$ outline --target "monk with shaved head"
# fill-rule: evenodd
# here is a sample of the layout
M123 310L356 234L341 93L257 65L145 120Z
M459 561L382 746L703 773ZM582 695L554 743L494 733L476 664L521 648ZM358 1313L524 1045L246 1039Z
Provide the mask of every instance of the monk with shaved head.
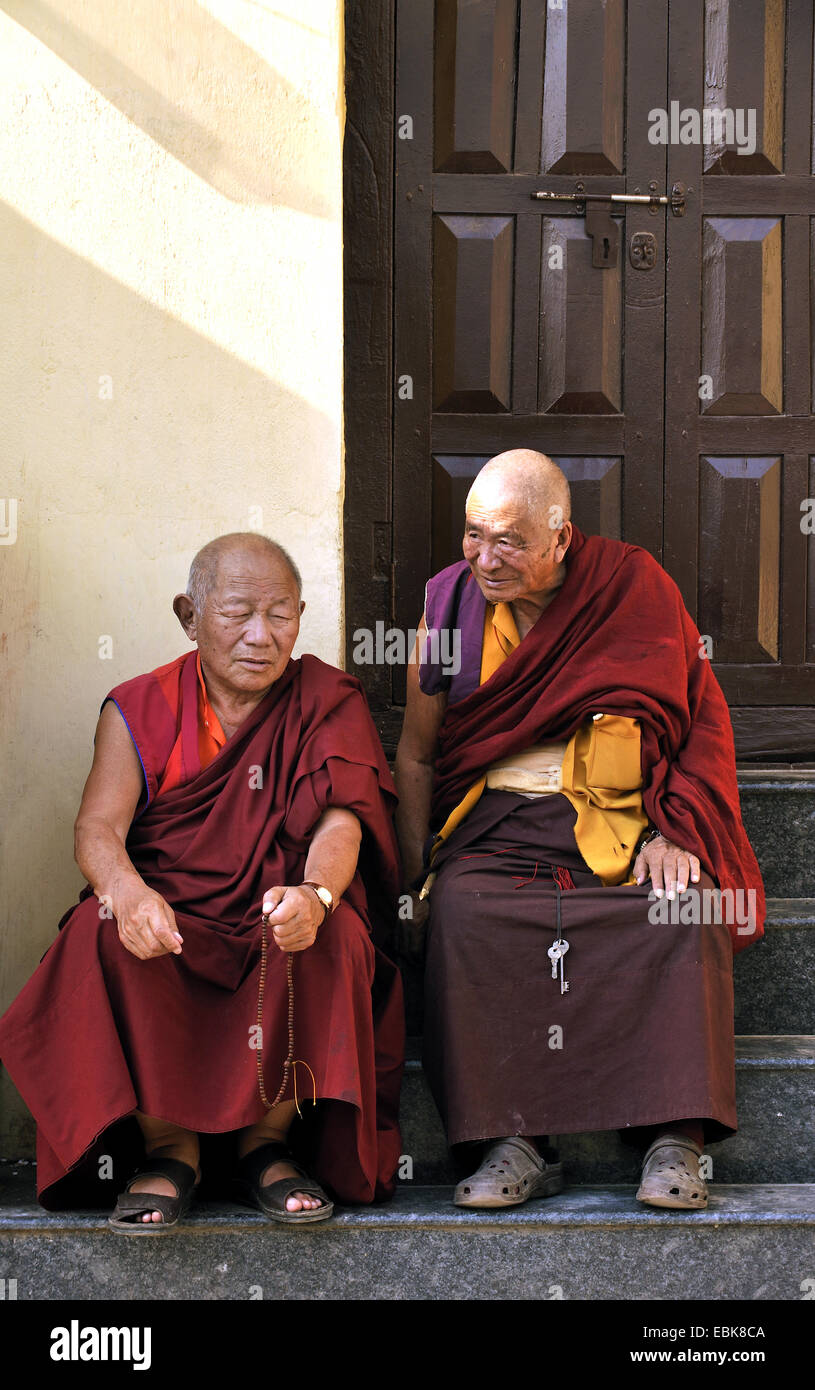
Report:
M389 926L399 886L391 777L358 680L310 655L292 658L304 605L299 569L282 545L255 533L232 533L209 542L192 560L186 592L174 597L174 611L193 649L163 667L114 687L101 706L91 767L75 828L75 856L88 884L38 968L0 1022L0 1055L37 1121L38 1197L45 1207L116 1204L109 1225L119 1235L161 1235L177 1225L205 1177L200 1136L221 1136L221 1193L257 1207L273 1221L299 1225L331 1217L334 1199L366 1203L392 1194L400 1149L397 1120L403 1039L401 982L376 943Z
M673 581L644 548L582 533L572 521L569 482L547 455L519 448L494 457L478 473L467 496L462 559L431 578L427 586L396 766L399 838L414 909L412 946L425 942L424 1064L460 1172L454 1202L463 1207L509 1207L561 1191L565 1177L553 1139L562 1134L615 1129L643 1154L638 1201L662 1207L703 1209L709 1197L700 1162L704 1145L736 1131L732 955L762 935L765 899L760 873L741 821L730 716L700 636ZM455 673L435 659L455 632L462 659Z

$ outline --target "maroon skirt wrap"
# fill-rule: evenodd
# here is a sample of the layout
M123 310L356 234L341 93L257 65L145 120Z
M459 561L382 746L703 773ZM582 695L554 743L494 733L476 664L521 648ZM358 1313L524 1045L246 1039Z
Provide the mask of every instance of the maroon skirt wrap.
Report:
M435 856L439 873L431 891L425 982L424 1066L451 1144L514 1134L541 1135L619 1129L624 1137L640 1142L642 1127L684 1118L703 1118L706 1141L724 1138L736 1131L732 945L727 923L653 924L648 919L651 884L605 887L584 862L572 833L577 814L566 797L557 793L530 800L510 792L487 792ZM547 953L557 936L558 903L562 933L570 948L563 962L569 993L562 994ZM714 881L703 871L695 889L714 889Z

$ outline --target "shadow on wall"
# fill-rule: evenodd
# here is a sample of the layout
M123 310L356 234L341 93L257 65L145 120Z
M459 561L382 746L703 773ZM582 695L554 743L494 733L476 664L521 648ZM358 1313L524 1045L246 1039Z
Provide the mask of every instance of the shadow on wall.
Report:
M40 0L1 0L0 9L50 49L152 139L220 193L238 203L277 203L317 217L333 219L336 215L320 188L331 187L341 158L335 113L324 113L194 0L92 0L60 0L59 11ZM309 150L310 182L303 180L298 153L306 142ZM115 36L117 52L110 51L111 36Z
M299 560L314 553L325 526L325 502L297 459L315 462L337 454L337 425L328 416L61 246L6 206L0 204L0 301L6 304L0 374L3 409L3 491L19 497L18 540L1 549L4 671L0 742L7 760L5 786L14 789L14 825L8 839L3 908L9 924L0 973L0 1011L18 990L55 934L58 917L77 896L70 831L90 764L92 735L100 702L113 685L140 672L145 649L160 650L167 631L167 661L187 647L170 609L172 592L155 599L170 559L180 552L187 563L202 540L202 519L234 514L236 528L249 525L248 508L258 504L264 511L263 528L286 544ZM114 660L99 661L97 634L115 633ZM99 399L99 376L112 379L113 399ZM289 512L302 520L290 529L275 523Z

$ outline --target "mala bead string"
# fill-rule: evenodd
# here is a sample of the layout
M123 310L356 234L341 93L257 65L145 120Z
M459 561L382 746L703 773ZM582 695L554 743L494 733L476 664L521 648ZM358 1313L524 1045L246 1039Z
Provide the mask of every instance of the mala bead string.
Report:
M267 926L268 916L264 914L262 918L262 941L257 1013L258 1036L261 1044L256 1053L259 1094L267 1111L273 1109L280 1103L287 1088L289 1075L293 1067L294 1099L297 1113L302 1118L297 1095L296 1064L305 1065L311 1076L313 1084L313 1104L317 1103L316 1080L308 1063L294 1057L294 998L293 971L294 953L287 952L287 990L288 998L287 1021L288 1049L284 1064L281 1086L274 1100L269 1102L265 1088L263 1070L263 1007L268 956Z

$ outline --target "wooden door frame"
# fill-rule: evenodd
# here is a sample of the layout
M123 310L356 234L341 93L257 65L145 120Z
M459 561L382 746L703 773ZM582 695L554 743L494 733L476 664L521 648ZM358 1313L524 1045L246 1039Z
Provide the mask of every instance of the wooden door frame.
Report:
M401 712L392 706L390 667L358 667L353 662L354 629L393 619L394 592L392 559L394 366L393 349L394 125L396 35L395 0L345 0L345 69L346 125L343 158L344 182L344 431L345 459L344 536L345 667L361 678L387 752L393 753L401 722ZM758 707L736 710L733 718L739 758L785 763L815 758L815 713L809 707Z
M344 498L345 666L362 680L387 750L391 752L399 724L391 709L391 667L354 665L354 630L389 619L392 609L392 557L393 373L392 353L395 0L345 0L345 73L346 125L343 152L344 201L343 220L344 258L344 421L345 493Z

